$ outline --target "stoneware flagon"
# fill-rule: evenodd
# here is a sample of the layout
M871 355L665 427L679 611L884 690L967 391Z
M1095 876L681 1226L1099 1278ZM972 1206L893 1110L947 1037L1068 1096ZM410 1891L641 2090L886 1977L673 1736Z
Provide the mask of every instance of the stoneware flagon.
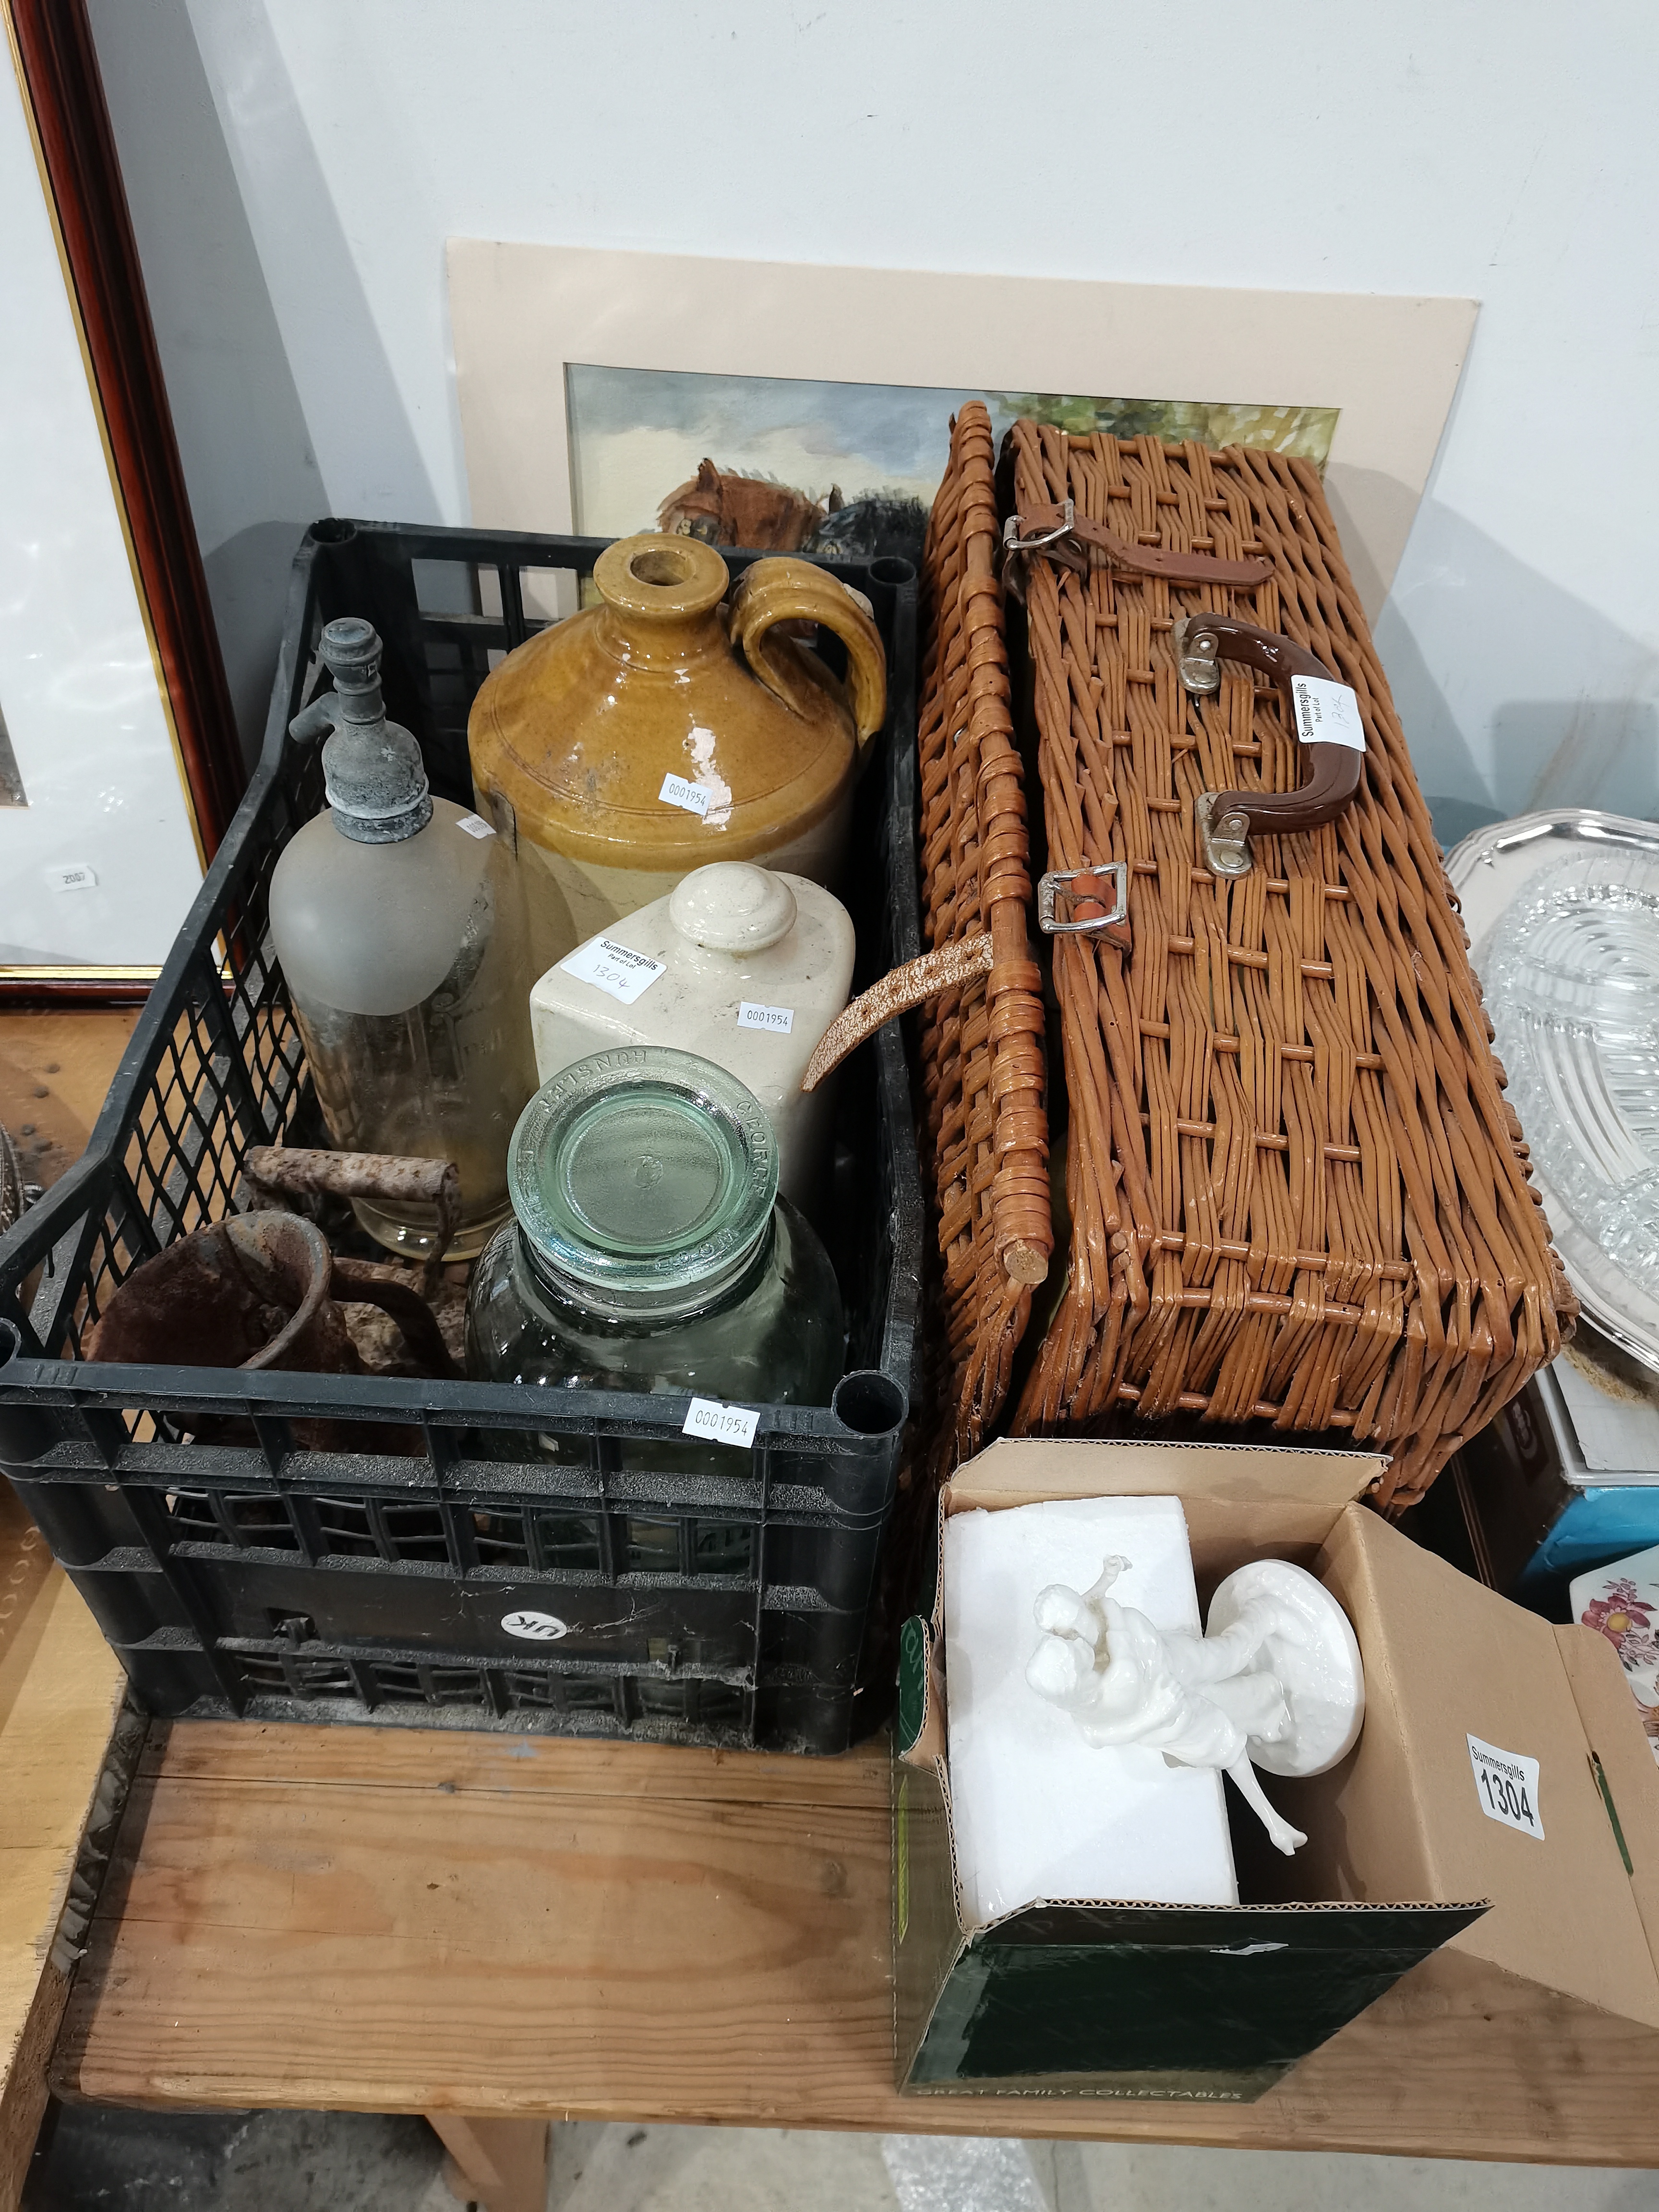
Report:
M798 558L772 557L752 563L728 599L729 570L715 549L685 537L644 533L608 547L592 571L601 603L539 633L508 656L480 688L469 720L470 757L481 811L516 836L544 963L651 901L665 896L689 871L716 860L747 860L833 885L844 857L856 769L885 713L886 670L879 634L866 607L829 573ZM822 624L846 647L847 682L780 626L803 622Z

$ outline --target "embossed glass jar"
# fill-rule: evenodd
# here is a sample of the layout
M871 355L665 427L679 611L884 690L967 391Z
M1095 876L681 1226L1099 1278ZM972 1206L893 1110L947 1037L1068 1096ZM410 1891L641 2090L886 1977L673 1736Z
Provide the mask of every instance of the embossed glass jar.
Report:
M682 1392L739 1404L828 1403L844 1364L844 1328L839 1290L827 1254L803 1216L777 1194L777 1142L761 1105L736 1078L703 1059L663 1047L627 1047L593 1055L564 1070L537 1092L520 1118L508 1151L508 1183L514 1212L478 1261L468 1300L467 1371L480 1380L633 1391Z

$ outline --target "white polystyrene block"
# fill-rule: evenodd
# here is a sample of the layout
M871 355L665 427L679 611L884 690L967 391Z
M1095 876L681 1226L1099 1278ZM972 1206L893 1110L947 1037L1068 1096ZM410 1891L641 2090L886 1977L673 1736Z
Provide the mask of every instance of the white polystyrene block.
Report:
M1036 1900L1084 1899L1230 1905L1238 1899L1219 1771L1168 1766L1161 1753L1137 1747L1091 1748L1069 1716L1030 1689L1024 1672L1039 1640L1032 1610L1038 1591L1053 1582L1086 1589L1112 1553L1131 1562L1112 1591L1120 1602L1139 1608L1158 1628L1202 1632L1183 1510L1175 1498L1064 1500L951 1516L944 1528L946 1717L952 1820L965 1919L975 1927Z

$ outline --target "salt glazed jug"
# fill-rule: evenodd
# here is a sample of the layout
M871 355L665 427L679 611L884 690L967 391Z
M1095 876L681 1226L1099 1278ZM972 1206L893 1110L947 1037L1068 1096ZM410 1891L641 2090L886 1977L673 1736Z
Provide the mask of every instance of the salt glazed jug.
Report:
M542 966L669 892L688 872L717 860L749 861L833 885L844 861L857 769L886 713L886 667L879 632L862 602L826 571L796 557L756 561L729 594L729 570L714 548L685 537L647 533L617 542L599 557L592 576L602 603L539 633L506 658L481 686L469 717L469 747L479 808L518 843ZM846 647L847 681L782 627L804 622L822 624Z

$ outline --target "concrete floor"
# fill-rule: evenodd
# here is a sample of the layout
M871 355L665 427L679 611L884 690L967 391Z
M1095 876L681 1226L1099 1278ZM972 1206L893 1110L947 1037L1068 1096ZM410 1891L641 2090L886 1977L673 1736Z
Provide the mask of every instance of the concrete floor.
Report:
M811 2132L577 2124L556 2129L547 2212L1659 2212L1659 2173L1367 2158ZM322 2113L151 2114L65 2107L46 2130L23 2198L23 2212L460 2212L441 2178L441 2148L420 2120Z

